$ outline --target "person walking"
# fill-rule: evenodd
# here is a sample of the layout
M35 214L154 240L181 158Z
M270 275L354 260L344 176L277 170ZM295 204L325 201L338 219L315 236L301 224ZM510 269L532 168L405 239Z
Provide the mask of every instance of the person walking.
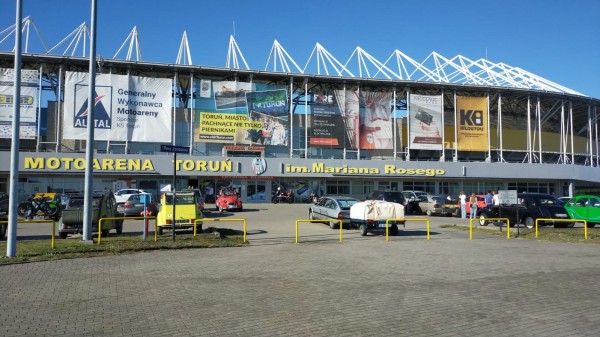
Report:
M460 204L461 212L461 217L462 219L466 219L466 201L467 197L464 191L461 191L459 195Z
M477 218L477 198L475 193L472 193L469 199L470 207L470 219Z

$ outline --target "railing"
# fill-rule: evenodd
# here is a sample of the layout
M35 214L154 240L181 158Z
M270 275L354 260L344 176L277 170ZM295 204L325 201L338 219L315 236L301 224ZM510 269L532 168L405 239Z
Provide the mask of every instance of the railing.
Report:
M17 223L52 223L51 245L51 248L54 249L55 247L55 239L56 225L56 221L54 220L17 220ZM0 221L0 224L8 224L8 221Z
M539 221L558 222L583 222L584 228L584 239L588 240L587 222L586 220L574 219L559 219L543 218L539 218L535 220L535 235L537 239L538 237L538 233Z
M102 222L106 220L112 220L139 219L154 219L155 221L155 229L156 227L156 221L157 223L156 217L150 216L147 216L143 217L113 217L101 218L99 219L98 230L98 240L97 244L100 245L101 241L102 226ZM156 237L156 230L155 232L155 239Z

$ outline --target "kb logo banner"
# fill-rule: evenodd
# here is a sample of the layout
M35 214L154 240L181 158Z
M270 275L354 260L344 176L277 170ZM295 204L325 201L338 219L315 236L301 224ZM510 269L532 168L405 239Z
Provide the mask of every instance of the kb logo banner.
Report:
M475 97L457 96L457 114L458 126L457 124L458 148L461 151L482 151L487 152L489 147L488 136L488 101L487 97Z

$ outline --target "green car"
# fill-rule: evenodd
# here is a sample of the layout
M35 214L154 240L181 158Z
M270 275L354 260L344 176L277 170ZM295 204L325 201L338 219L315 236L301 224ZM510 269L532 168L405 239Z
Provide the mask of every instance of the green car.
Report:
M590 228L594 227L598 223L600 223L600 196L590 195L578 195L568 200L565 205L565 208L572 219L587 220L587 227Z

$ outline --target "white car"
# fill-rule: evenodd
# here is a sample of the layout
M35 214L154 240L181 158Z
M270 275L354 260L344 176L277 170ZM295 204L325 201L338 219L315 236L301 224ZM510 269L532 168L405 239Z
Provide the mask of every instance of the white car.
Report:
M129 197L130 195L135 194L145 193L145 191L144 190L136 189L122 189L114 193L117 205L121 205L125 203Z

